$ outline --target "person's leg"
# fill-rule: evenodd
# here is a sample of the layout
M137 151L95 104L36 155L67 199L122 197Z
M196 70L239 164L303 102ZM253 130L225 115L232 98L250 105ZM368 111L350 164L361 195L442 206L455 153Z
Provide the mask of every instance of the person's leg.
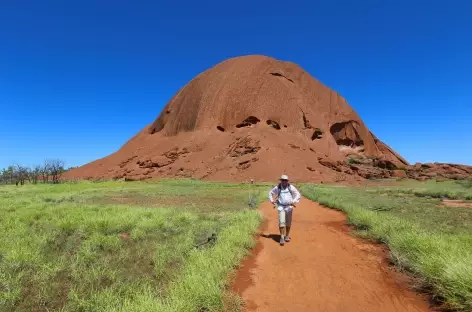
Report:
M283 244L285 239L286 229L286 214L284 210L279 210L278 213L279 219L279 223L280 239L280 244Z
M290 237L289 235L291 227L293 211L293 209L290 209L292 210L286 212L286 226L285 239L286 241L290 241Z
M286 233L286 227L280 227L279 229L282 240L287 234Z

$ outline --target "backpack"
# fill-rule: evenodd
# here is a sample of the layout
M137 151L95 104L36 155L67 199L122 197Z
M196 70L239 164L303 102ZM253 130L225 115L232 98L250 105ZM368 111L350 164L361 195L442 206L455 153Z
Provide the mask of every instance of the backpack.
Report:
M278 191L277 198L281 197L280 196L281 190L282 190L281 185L282 184L278 184ZM291 190L291 186L292 185L288 184L288 188L290 193L293 199L294 195L292 189Z

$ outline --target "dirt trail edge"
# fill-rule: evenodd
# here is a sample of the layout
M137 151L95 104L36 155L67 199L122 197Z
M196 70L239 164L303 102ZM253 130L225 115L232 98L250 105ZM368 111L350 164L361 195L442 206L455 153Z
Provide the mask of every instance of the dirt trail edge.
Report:
M390 312L431 311L426 297L408 289L408 280L406 276L394 271L387 266L385 250L381 246L365 242L350 235L345 224L346 217L343 213L323 207L303 197L293 214L293 228L291 232L292 241L281 247L278 243L278 228L276 212L269 203L263 203L260 209L263 213L266 221L258 239L258 243L252 255L245 260L236 275L232 290L240 295L246 303L246 311L299 311Z

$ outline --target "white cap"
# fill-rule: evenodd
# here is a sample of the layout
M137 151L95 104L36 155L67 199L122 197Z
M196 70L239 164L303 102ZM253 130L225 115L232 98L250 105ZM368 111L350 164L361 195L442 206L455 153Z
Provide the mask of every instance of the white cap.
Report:
M288 176L286 175L281 175L280 180L288 180Z

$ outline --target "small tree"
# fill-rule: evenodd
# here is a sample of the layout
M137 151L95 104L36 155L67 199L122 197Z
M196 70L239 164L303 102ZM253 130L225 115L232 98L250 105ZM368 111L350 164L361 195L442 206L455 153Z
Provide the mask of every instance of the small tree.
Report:
M48 183L49 181L50 169L48 164L45 160L45 163L40 168L40 172L41 178L43 183Z
M15 183L16 177L16 171L14 167L15 166L9 166L6 170L5 172L6 180L8 184L12 184Z
M30 171L30 175L31 183L36 184L37 184L39 176L40 176L42 168L40 165L39 165L34 166Z
M7 168L0 169L0 184L9 184L24 185L26 181L29 181L30 183L37 184L40 179L45 183L51 182L56 184L60 182L60 176L65 172L64 165L64 161L57 159L46 159L43 165L37 165L31 168L19 165L19 164L12 165Z
M2 169L1 178L1 183L6 184L12 184L13 182L14 171L13 167L9 166L8 168L4 168Z
M24 185L25 182L28 178L28 168L17 164L14 168L15 168L15 183L17 184Z
M49 159L45 161L45 165L49 170L49 174L51 175L52 181L53 184L59 183L59 179L64 170L64 161L57 159Z
M3 168L0 174L0 183L2 184L6 184L8 183L7 181L7 177L6 170L7 169Z

